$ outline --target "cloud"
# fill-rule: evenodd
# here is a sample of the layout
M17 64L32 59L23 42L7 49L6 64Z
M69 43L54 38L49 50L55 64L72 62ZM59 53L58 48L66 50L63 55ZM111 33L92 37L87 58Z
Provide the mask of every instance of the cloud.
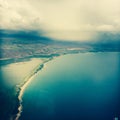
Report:
M116 32L120 32L120 0L90 0L92 1L84 0L0 0L0 28L5 29L24 29L41 30L45 31L45 35L54 39L73 40L91 40L95 39L96 35L97 32L106 31L110 32L112 31Z

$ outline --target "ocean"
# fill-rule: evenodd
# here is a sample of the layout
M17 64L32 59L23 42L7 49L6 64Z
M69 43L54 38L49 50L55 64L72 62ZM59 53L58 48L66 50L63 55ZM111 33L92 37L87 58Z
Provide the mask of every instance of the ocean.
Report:
M57 57L50 61L44 64L44 68L37 73L34 78L29 84L26 88L23 95L23 102L22 100L23 109L21 115L20 120L114 120L120 118L120 66L119 68L120 60L120 53L116 52L97 52L93 53L91 52L89 53L84 53L64 55L63 56Z

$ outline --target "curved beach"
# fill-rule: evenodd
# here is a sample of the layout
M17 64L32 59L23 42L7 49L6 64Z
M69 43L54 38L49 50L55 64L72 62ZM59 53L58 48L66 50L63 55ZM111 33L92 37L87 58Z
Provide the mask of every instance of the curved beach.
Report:
M29 84L34 78L37 73L43 68L45 63L51 60L53 58L50 58L43 61L43 62L33 69L33 71L31 71L31 72L25 79L23 83L20 84L22 85L17 85L18 93L18 97L19 103L18 112L16 116L15 120L19 120L20 117L22 112L23 107L22 104L22 97L26 88Z

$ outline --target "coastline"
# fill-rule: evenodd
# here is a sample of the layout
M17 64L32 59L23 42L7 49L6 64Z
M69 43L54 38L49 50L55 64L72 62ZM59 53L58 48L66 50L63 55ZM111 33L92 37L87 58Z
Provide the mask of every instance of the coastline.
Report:
M31 72L24 80L21 84L17 85L16 86L16 92L17 96L16 94L15 99L17 100L17 104L14 105L16 106L14 111L16 111L16 112L11 114L11 119L9 120L19 120L20 115L21 115L23 107L22 109L22 97L26 88L29 84L34 78L37 73L42 69L44 68L45 63L49 62L50 61L55 58L66 55L67 54L62 54L58 56L52 56L45 58L43 62L41 63L31 71ZM85 53L87 53L86 51ZM93 51L92 53L94 53ZM78 52L77 54L79 54Z
M44 63L49 61L49 60L53 59L54 56L49 56L51 57L33 57L29 59L21 59L21 61L17 62L16 60L15 62L9 61L9 64L7 64L1 65L0 78L1 76L0 85L0 92L2 96L0 96L1 98L0 102L2 106L0 109L0 119L2 120L6 119L7 120L15 120L17 114L19 110L18 110L20 103L18 97L23 85L30 79L31 75L32 76L38 72L38 71L42 69ZM4 81L4 83L1 82Z
M17 101L13 104L14 108L12 112L11 110L11 113L9 115L9 119L12 120L19 120L19 118L21 115L23 107L22 106L22 96L24 93L24 91L28 85L32 80L32 78L33 80L35 76L44 66L44 64L50 61L55 58L66 55L67 54L59 54L61 55L57 55L53 56L55 55L52 56L52 55L49 57L43 57L42 58L43 59L42 63L39 63L39 65L37 67L33 68L31 72L23 79L23 81L18 84L16 84L16 88L15 89L16 95L14 96L14 100ZM32 61L30 60L35 58L36 58L36 57L31 57L33 58L25 59L27 58L22 59L19 61L12 62L11 60L7 63L9 64L5 64L2 66L6 65L17 64ZM40 57L38 57L37 58L40 58L42 57Z
M16 111L18 111L18 112L15 116L15 118L13 115L12 119L13 117L13 120L19 120L20 117L22 112L23 107L22 104L22 97L26 88L29 84L34 78L37 73L41 70L43 70L41 69L45 66L43 65L53 59L53 57L52 57L48 58L49 59L42 61L44 62L40 64L35 68L34 69L25 79L23 83L20 84L22 85L16 85L17 96L18 98L17 97L19 104L18 102L18 107Z

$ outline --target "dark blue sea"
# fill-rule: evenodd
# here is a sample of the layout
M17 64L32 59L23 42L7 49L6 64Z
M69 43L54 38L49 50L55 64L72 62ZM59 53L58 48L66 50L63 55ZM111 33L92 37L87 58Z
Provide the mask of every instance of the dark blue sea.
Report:
M95 53L87 53L73 54L61 56L54 59L45 64L43 69L38 73L27 87L24 92L23 99L23 111L21 115L20 120L119 120L120 118L120 61L120 53L116 52L97 52Z

